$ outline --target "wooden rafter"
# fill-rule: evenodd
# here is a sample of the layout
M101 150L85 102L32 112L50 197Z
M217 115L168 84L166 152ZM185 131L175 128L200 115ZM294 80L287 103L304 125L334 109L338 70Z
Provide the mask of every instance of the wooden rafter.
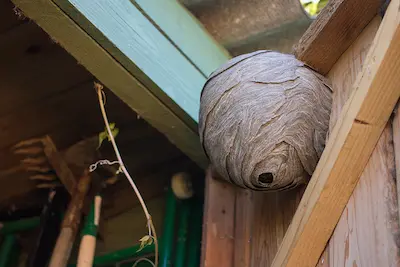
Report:
M355 82L353 92L346 103L330 137L322 156L307 188L273 263L272 267L291 266L315 266L329 239L340 216L352 193L387 122L400 95L400 32L400 0L392 0L381 25L372 44L363 68Z
M140 1L134 4L128 0L117 1L49 0L12 0L15 5L28 17L34 21L71 54L102 83L112 91L140 116L157 129L201 167L206 167L208 162L201 147L197 131L197 119L201 89L206 80L206 75L212 68L216 69L228 56L204 31L191 16L184 14L185 10L177 4L164 5L180 16L180 26L185 26L182 31L190 32L195 36L205 36L201 43L192 39L189 44L183 42L177 25L157 25L163 19L155 8L163 8L158 5L149 5ZM219 55L217 61L215 55ZM204 61L208 58L209 62Z
M355 40L361 32L376 15L383 1L381 0L371 0L367 1L359 0L338 0L336 1L330 1L317 18L311 25L295 47L294 48L294 54L300 60L310 65L322 74L327 74L331 68L339 58Z

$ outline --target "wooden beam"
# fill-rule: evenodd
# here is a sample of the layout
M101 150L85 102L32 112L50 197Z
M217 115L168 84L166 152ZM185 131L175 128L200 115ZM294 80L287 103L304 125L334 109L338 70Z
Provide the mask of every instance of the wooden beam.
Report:
M201 267L234 266L234 258L235 212L235 187L232 185L215 179L210 168L209 168L206 175L205 201L203 223L202 252Z
M77 180L66 162L57 149L51 138L49 136L45 136L42 140L44 147L44 152L48 160L55 171L58 177L67 190L72 197L76 189L77 184Z
M229 53L213 39L193 15L189 12L176 0L136 0L135 2L140 8L172 42L206 77L212 73L216 68L226 62L229 57Z
M390 123L389 121L380 137L347 204L319 262L323 266L328 267L351 266L397 266L399 262L398 245L396 244L398 227L396 184L394 174L393 144ZM377 15L364 30L351 46L340 58L328 74L334 89L330 126L331 131L340 115L342 109L353 90L352 86L355 81L357 75L362 69L369 49L379 28L382 19Z
M395 115L392 122L393 138L394 147L395 163L396 177L397 193L397 197L399 204L400 202L400 107L399 102L395 110ZM399 214L398 213L399 217L398 217L400 220L400 209L398 208L397 210Z
M206 167L208 162L202 150L198 136L196 123L198 114L200 94L202 87L206 80L205 76L187 59L187 55L182 54L144 14L128 0L118 1L100 1L72 0L68 1L54 0L12 0L16 5L27 16L32 19L54 39L70 53L101 82L125 102L143 118L165 135L172 142L200 166Z
M273 263L272 267L291 266L315 266L359 179L400 95L400 43L400 0L392 0L368 54L365 64L354 85L355 89L346 104L335 126L320 160L307 188Z
M339 58L344 51L352 44L364 28L374 18L383 2L382 0L371 0L367 1L361 0L335 0L328 3L308 29L298 43L294 48L294 53L297 58L311 66L322 74L327 74L331 68Z

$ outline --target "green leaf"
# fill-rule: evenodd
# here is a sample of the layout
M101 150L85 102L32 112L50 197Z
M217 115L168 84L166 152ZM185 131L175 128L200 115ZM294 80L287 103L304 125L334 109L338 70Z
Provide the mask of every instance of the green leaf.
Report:
M99 133L98 137L99 139L99 143L97 149L99 149L104 140L107 139L109 141L111 141L111 137L108 134L107 128L105 127L104 131L100 133ZM110 129L112 134L115 139L119 132L119 129L114 126L116 126L115 123L110 123Z
M139 240L140 242L140 248L136 251L138 252L145 248L145 247L150 245L153 244L153 237L149 235L147 235L143 237Z

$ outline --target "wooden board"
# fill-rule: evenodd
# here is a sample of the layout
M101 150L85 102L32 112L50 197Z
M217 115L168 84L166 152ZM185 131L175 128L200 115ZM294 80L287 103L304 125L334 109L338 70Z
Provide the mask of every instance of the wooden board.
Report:
M210 169L209 168L206 175L205 202L204 208L205 206L203 221L202 255L201 264L202 267L218 267L222 264L225 266L233 266L234 255L235 215L235 188L233 185L219 181L214 178Z
M132 3L136 3L164 34L197 68L207 77L219 66L226 62L230 58L229 53L212 38L194 16L189 12L176 0L137 0Z
M271 266L272 263L295 213L301 198L306 188L303 186L287 192L269 193L256 192L253 196L254 200L252 208L255 212L252 218L252 227L251 260L252 266Z
M10 30L14 27L22 23L23 23L23 18L19 19L18 16L15 15L14 6L10 1L5 0L1 0L0 3L0 34L4 32L6 32Z
M400 48L400 30L399 26L400 16L399 12L400 1L393 0L390 5L369 52L364 66L354 85L354 90L347 102L330 136L328 143L302 199L299 207L287 232L272 266L313 266L317 263L334 228L339 219L378 140L400 95L400 89L397 85L400 81Z
M359 0L335 0L328 3L308 29L299 42L294 48L294 54L298 59L307 63L322 74L327 74L331 68L339 58L344 51L352 44L364 28L375 16L383 2L382 0L371 0L367 1Z
M320 262L325 262L326 266L332 267L373 266L399 266L400 262L400 258L398 253L399 249L397 242L399 231L397 198L394 172L394 164L392 136L392 129L390 125L387 125L364 171L340 219L330 240L325 254L320 260Z
M147 88L134 77L110 54L105 50L90 36L56 5L49 0L38 0L34 1L20 0L13 1L27 16L31 18L56 40L107 87L109 88L119 97L148 122L167 136L167 138L197 163L203 167L207 165L207 161L200 144L195 124L190 124L188 118L176 115L181 113L171 112L171 107L157 97ZM184 72L180 72L177 69L169 75L162 77L168 81L172 75L177 75L189 79L192 75L184 76ZM134 16L125 12L132 9L130 7L122 13L130 16L130 20L134 19ZM119 28L113 30L115 34L123 32ZM147 47L153 47L154 43L148 46L149 36L145 44ZM195 85L197 80L192 80L193 84L185 89L191 88ZM121 2L119 7L125 7L122 5L129 5L125 2ZM129 38L136 36L136 33L132 33ZM140 51L140 58L144 55L143 51ZM104 6L111 2L103 2ZM129 45L130 41L124 43L124 45ZM171 62L165 62L166 65L171 64ZM103 12L107 12L104 10L95 9ZM182 87L182 83L176 90ZM106 9L111 11L111 8Z
M396 236L398 235L397 201L395 180L393 176L394 170L392 137L390 124L388 124L381 136L346 207L324 252L319 261L320 266L332 267L337 266L349 267L354 266L396 266L400 264L397 254ZM331 125L334 125L344 104L351 93L353 83L356 78L356 74L361 71L366 55L380 24L381 20L377 17L368 25L353 44L339 59L328 75L332 82L335 90L333 102L334 106L331 117Z
M41 99L55 95L93 78L83 67L79 65L74 58L50 39L38 26L33 23L26 23L16 27L9 31L0 35L0 91L1 95L0 116L8 115L14 111L22 109L24 105L36 103Z
M400 107L399 102L394 112L395 114L392 123L393 134L394 150L395 159L396 177L397 192L397 196L398 202L400 199L400 148ZM398 210L399 214L398 216L400 221L400 209L398 206Z
M95 2L82 0L55 1L55 2L97 42L103 47L128 70L144 84L155 95L173 109L179 108L173 105L175 103L196 122L197 120L200 94L205 78L164 35L128 0L109 1L103 0ZM98 38L103 35L107 38ZM147 79L141 79L145 75Z
M253 236L253 220L255 212L253 207L254 199L254 194L251 190L247 190L239 188L236 188L235 203L235 219L234 240L233 263L232 267L248 267L252 266L251 263L252 245L251 247Z
M27 105L15 112L0 117L0 127L3 129L0 132L0 139L2 140L0 148L5 149L19 141L46 134L51 132L58 128L69 129L71 135L75 129L81 132L80 129L83 125L97 127L89 127L99 132L103 131L104 123L99 113L98 104L92 82L87 82L64 92L47 98L38 105L34 103ZM117 121L123 121L124 112L122 107L112 120ZM113 98L109 96L109 107L111 107ZM119 99L114 99L114 105L118 103ZM59 114L66 114L60 118ZM29 131L25 131L22 129L29 129Z

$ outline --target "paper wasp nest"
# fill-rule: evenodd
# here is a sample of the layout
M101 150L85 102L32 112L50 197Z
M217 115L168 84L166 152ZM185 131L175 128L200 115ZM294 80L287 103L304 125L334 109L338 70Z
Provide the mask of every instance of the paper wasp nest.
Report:
M288 189L308 181L315 168L324 148L329 122L332 98L332 92L326 79L298 60L294 56L271 51L258 51L253 53L242 55L232 59L211 74L203 89L201 97L199 124L199 133L203 147L214 168L223 179L241 187L257 190L273 191Z

